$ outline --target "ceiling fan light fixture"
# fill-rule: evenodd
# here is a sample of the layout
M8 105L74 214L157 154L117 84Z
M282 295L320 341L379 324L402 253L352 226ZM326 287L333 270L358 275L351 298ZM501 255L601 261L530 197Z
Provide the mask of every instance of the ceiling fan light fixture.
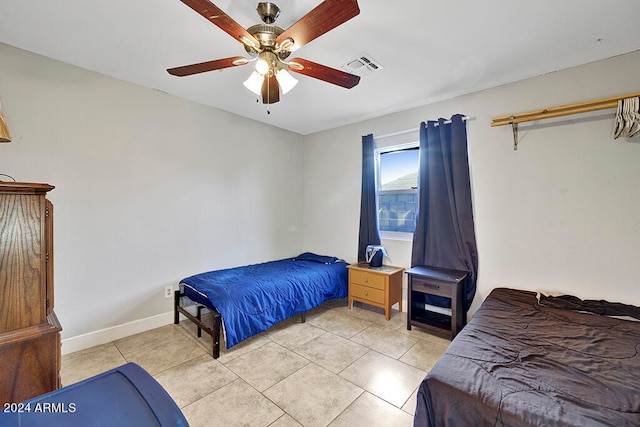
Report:
M256 63L255 70L258 73L263 76L267 76L271 70L275 68L277 63L277 59L276 55L272 52L268 51L264 51L260 53L259 58Z
M243 85L252 92L257 95L261 95L261 89L264 81L264 77L254 70L247 80L243 82Z
M256 62L255 72L263 76L264 76L268 73L270 68L269 63L265 60L261 58Z
M298 84L298 80L293 77L290 73L283 69L279 69L276 73L276 78L279 84L282 91L283 95L287 93L292 89Z

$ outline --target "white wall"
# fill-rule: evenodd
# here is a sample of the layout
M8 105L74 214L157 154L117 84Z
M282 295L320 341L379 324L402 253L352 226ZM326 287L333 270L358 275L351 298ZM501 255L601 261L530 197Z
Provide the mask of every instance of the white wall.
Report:
M534 290L553 290L590 298L605 299L640 305L636 268L640 254L640 142L639 138L613 141L611 137L614 109L520 125L519 151L514 151L511 127L489 127L493 117L639 91L640 52L629 54L410 110L308 136L305 149L304 247L321 249L354 262L357 256L360 192L361 136L370 133L381 135L417 128L420 122L461 113L472 117L468 124L468 138L479 261L478 290L471 314L494 287L504 286ZM395 265L410 267L410 242L383 240Z
M55 206L55 310L63 326L64 340L159 316L159 323L169 322L172 300L163 298L163 288L198 272L299 254L302 241L303 148L301 136L158 92L129 84L0 44L0 99L14 142L0 145L0 171L24 182L47 182L57 187L49 195ZM120 332L113 332L102 337L117 337Z

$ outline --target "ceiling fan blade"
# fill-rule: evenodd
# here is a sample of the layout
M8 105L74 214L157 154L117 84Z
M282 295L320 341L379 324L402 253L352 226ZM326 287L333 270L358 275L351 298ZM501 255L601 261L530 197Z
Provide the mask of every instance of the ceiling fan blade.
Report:
M358 15L360 11L356 0L325 0L277 37L277 44L282 44L283 41L290 38L294 40L294 50L308 43L318 37Z
M265 77L263 82L261 94L262 94L262 100L264 104L270 104L274 103L279 102L279 96L280 92L279 88L279 84L274 74L269 77Z
M233 57L209 61L183 66L167 69L169 74L182 77L205 72L227 68L237 66L244 65L249 62L246 58L238 56L237 57Z
M235 39L245 44L253 47L260 46L260 43L245 29L219 8L208 0L180 0L185 4L201 15L206 19L226 32Z
M339 70L303 59L299 58L294 58L289 63L289 70L301 74L343 87L348 89L352 88L358 84L360 80L360 76L355 75Z

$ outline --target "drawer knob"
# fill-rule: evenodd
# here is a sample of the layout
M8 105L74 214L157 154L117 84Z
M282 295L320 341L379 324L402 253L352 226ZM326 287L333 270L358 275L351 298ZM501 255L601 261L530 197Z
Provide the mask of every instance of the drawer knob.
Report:
M368 282L368 278L365 277L364 280L365 284L366 283Z
M368 292L366 290L364 293L365 296L368 296Z

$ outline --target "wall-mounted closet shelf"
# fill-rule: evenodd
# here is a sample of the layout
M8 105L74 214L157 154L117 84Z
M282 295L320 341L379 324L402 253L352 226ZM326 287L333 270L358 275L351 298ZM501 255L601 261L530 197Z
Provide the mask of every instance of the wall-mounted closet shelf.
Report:
M513 130L514 138L514 150L517 150L518 138L517 139L518 123L569 115L613 108L617 108L619 100L640 96L640 92L636 92L618 96L554 107L533 111L508 115L494 118L492 120L491 127L498 126L511 125Z

